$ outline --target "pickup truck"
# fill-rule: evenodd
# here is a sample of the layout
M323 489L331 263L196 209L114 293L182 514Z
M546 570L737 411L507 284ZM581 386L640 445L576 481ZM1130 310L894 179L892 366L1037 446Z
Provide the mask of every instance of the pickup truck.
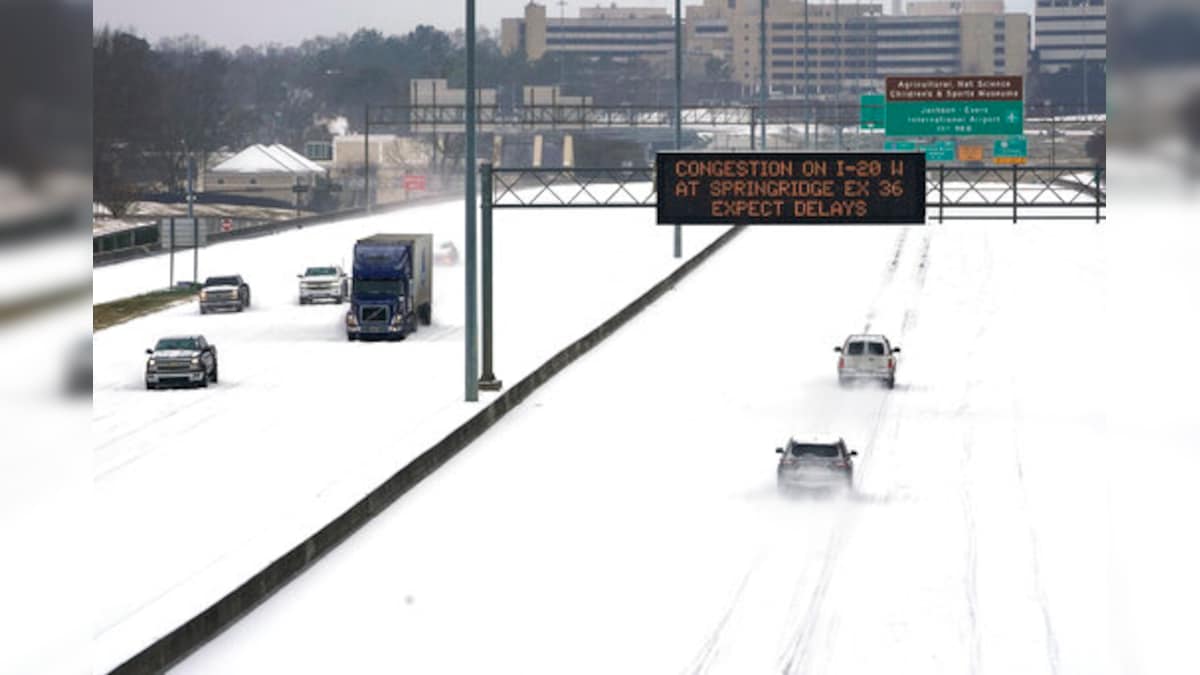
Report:
M843 345L834 349L839 355L837 367L839 384L843 385L856 381L866 380L882 382L889 389L894 388L897 366L897 355L901 350L899 346L893 346L885 336L876 334L858 334L848 336Z
M378 234L357 241L354 248L351 306L346 316L347 339L352 341L360 339L401 339L416 331L419 324L430 325L432 316L432 236L428 234Z
M187 335L161 338L153 348L145 350L148 355L145 370L145 383L147 390L174 385L207 387L209 383L216 383L218 379L217 349L201 335Z
M251 302L250 288L240 275L210 277L206 279L200 292L199 300L201 314L220 309L232 309L239 312L249 307Z
M309 267L303 274L299 275L299 304L311 304L314 300L325 299L333 300L337 304L341 304L349 295L349 284L347 276L340 266L325 266L321 267Z

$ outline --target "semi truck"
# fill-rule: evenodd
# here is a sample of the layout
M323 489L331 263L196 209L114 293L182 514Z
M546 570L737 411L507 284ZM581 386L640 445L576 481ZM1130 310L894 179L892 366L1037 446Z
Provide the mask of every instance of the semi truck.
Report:
M418 330L418 323L430 326L432 319L432 234L377 234L357 241L354 248L351 290L351 304L345 319L348 340L369 339L401 339Z

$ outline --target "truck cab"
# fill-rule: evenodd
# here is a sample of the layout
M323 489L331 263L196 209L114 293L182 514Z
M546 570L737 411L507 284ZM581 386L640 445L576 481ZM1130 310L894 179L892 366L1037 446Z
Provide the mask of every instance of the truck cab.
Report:
M360 240L355 244L350 308L346 316L347 339L401 339L418 330L418 324L431 324L432 266L431 253L432 235L379 234Z

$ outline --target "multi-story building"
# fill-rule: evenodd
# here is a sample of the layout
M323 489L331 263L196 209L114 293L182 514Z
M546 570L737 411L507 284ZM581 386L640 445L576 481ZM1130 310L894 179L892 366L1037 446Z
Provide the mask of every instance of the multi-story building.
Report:
M878 89L882 78L891 75L957 74L1025 75L1030 35L1029 16L1021 13L1002 13L1003 4L979 0L960 0L946 5L944 14L884 15L882 4L791 0L774 0L767 6L768 79L775 94L792 95L806 91L819 95L837 96ZM703 50L729 60L734 78L749 90L757 87L759 76L760 3L756 0L704 0L703 5L687 7L687 43L689 51Z
M1025 75L1030 43L1029 15L1003 12L1003 0L930 0L910 3L917 15L883 14L883 3L822 0L767 0L768 81L774 96L806 93L832 97L879 89L885 76L939 74ZM522 48L530 60L550 52L630 56L669 55L674 47L672 17L662 9L600 8L582 11L579 19L547 19L545 7L532 2L526 6L524 18L504 20L501 45L508 53ZM686 6L685 45L688 54L721 58L729 64L731 76L748 92L756 90L760 81L760 0L701 0L701 4Z
M916 15L880 17L877 23L875 68L880 75L925 75L948 74L975 75L1025 75L1028 64L1030 28L1028 15L1019 13L966 13L955 15Z
M1103 65L1106 61L1107 31L1106 0L1038 0L1035 11L1036 27L1036 47L1041 71L1051 73L1070 65L1099 64Z
M549 53L562 53L623 58L669 56L674 50L674 20L662 7L598 7L581 9L579 17L547 17L546 6L531 2L525 6L523 18L503 19L501 27L501 49L507 54L523 50L528 60L537 60Z

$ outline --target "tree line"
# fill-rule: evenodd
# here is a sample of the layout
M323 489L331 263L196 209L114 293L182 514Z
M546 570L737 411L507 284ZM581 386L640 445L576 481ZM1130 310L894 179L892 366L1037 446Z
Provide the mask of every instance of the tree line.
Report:
M349 36L317 37L295 46L243 47L234 51L211 46L193 35L166 39L153 45L133 32L104 28L93 31L93 187L97 201L122 209L138 192L181 192L185 187L188 155L201 156L225 149L238 150L254 143L282 143L298 149L329 120L345 116L358 131L366 104L406 105L410 78L446 78L453 88L465 83L465 52L462 31L449 33L423 25L404 35L386 35L376 30L362 29ZM564 92L593 95L598 101L648 103L671 94L667 73L650 72L640 64L554 55L529 63L520 51L504 56L496 36L483 29L476 46L477 84L499 89L502 106L518 102L522 86L586 83L586 90Z

